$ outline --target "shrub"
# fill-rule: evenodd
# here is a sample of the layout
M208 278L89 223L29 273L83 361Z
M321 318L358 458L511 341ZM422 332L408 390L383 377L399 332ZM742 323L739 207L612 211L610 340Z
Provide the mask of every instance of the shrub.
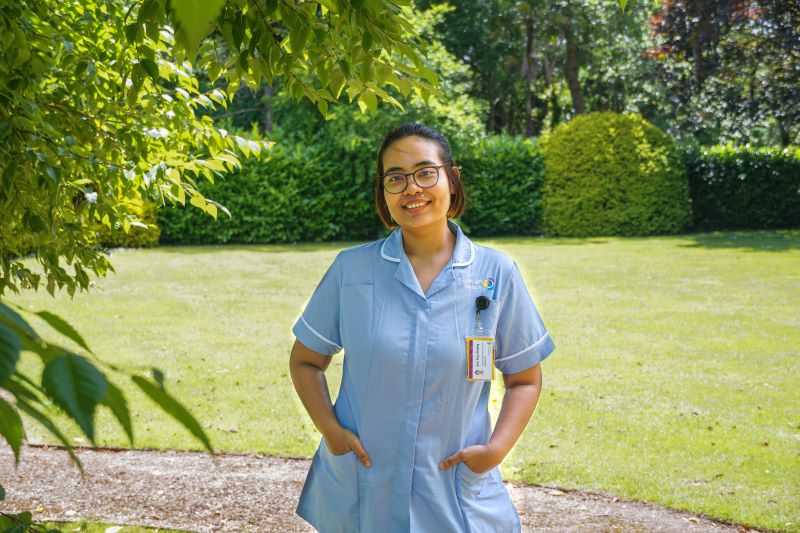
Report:
M308 241L357 240L376 238L383 231L373 206L372 176L374 164L370 156L356 152L345 152L334 147L321 145L306 146L283 143L275 146L268 160L247 163L238 171L217 180L213 186L205 181L198 184L201 192L226 207L231 213L230 218L220 210L217 221L192 206L160 209L158 223L162 230L162 243L184 244L239 243L278 243Z
M542 229L546 234L569 236L623 235L641 235L675 233L684 230L692 219L687 180L681 154L669 136L639 116L604 112L581 115L562 125L541 141L546 169L546 178L543 186Z
M462 157L456 157L456 163L461 167L468 198L468 208L461 220L473 236L528 235L540 233L540 190L545 175L543 162L536 141L502 135L497 135L482 139L465 151Z
M752 148L748 146L716 146L711 147L687 149L685 158L693 205L693 222L696 230L788 228L800 226L800 147L780 148Z

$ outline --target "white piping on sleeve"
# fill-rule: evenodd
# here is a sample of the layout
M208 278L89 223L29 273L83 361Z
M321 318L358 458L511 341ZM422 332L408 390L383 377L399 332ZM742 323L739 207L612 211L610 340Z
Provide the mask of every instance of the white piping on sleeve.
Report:
M312 328L301 314L301 320L310 331L319 338L325 342L333 346L339 350L343 348L335 343L331 341L319 333L313 328Z
M549 337L549 332L546 332L540 339L533 344L522 350L518 352L508 356L495 359L496 362L509 360L528 352L536 347L540 344L547 338Z

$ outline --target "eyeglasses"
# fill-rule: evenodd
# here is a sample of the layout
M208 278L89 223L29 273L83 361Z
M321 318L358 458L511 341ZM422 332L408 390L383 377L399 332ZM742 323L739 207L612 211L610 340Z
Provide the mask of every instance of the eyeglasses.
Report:
M439 174L438 170L451 163L448 162L442 165L421 168L411 173L404 173L394 172L386 174L382 178L383 186L386 192L393 194L401 193L406 190L408 183L408 177L411 175L416 185L422 188L429 188L434 186L438 183Z

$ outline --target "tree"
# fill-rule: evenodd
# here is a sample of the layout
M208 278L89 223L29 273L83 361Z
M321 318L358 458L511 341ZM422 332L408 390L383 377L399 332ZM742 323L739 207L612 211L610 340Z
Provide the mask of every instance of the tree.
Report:
M645 25L653 7L652 2L628 3L623 10L615 9L615 4L598 0L571 2L564 0L451 0L454 8L437 27L449 51L470 65L476 79L473 96L490 102L486 122L488 131L538 135L574 114L595 110L640 111L652 118L650 111L662 101L656 84L646 70L646 60L638 54L649 47ZM425 6L438 2L424 1L419 4Z
M76 422L94 445L93 413L101 405L109 408L134 443L133 428L123 393L97 366L131 377L134 384L187 428L212 452L212 445L193 416L163 387L163 376L156 368L148 378L97 359L83 338L65 320L43 310L35 314L76 342L93 360L42 339L23 318L22 310L4 299L4 291L66 289L70 295L90 287L89 271L101 277L113 268L95 238L100 225L127 233L131 226L146 225L123 209L126 203L147 197L172 205L188 202L214 218L226 208L198 192L198 180L212 181L240 165L240 158L265 156L271 144L237 136L215 127L209 112L227 105L241 83L251 87L280 82L295 100L308 99L323 113L343 92L365 110L375 110L379 100L402 107L384 88L392 85L404 96L413 91L424 99L437 92L437 79L422 55L424 45L408 19L408 3L379 0L299 2L268 0L211 0L200 5L187 0L98 0L57 2L53 0L0 1L0 246L0 387L13 397L0 396L0 433L13 449L17 464L24 432L18 410L29 414L60 440L80 467L69 443L40 407L51 400ZM35 380L16 369L22 352L33 352L45 363L41 379ZM19 257L30 250L43 271L39 274L26 267ZM201 92L197 75L205 72L212 86ZM62 259L73 269L71 273L61 266Z
M672 117L678 126L699 135L702 141L712 143L728 139L744 142L787 145L800 142L800 50L800 7L799 3L776 0L754 1L719 0L711 2L692 0L665 0L662 7L649 21L657 41L648 54L662 79L676 100Z

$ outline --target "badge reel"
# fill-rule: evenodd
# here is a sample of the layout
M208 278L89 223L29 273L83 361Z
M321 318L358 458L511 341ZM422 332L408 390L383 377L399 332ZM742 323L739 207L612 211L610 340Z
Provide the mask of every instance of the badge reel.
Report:
M476 311L474 336L467 337L466 342L467 368L467 378L471 381L491 381L494 376L494 339L490 336L484 336L484 329L481 317L481 311L486 310L490 305L490 300L484 296L480 296L475 300Z

